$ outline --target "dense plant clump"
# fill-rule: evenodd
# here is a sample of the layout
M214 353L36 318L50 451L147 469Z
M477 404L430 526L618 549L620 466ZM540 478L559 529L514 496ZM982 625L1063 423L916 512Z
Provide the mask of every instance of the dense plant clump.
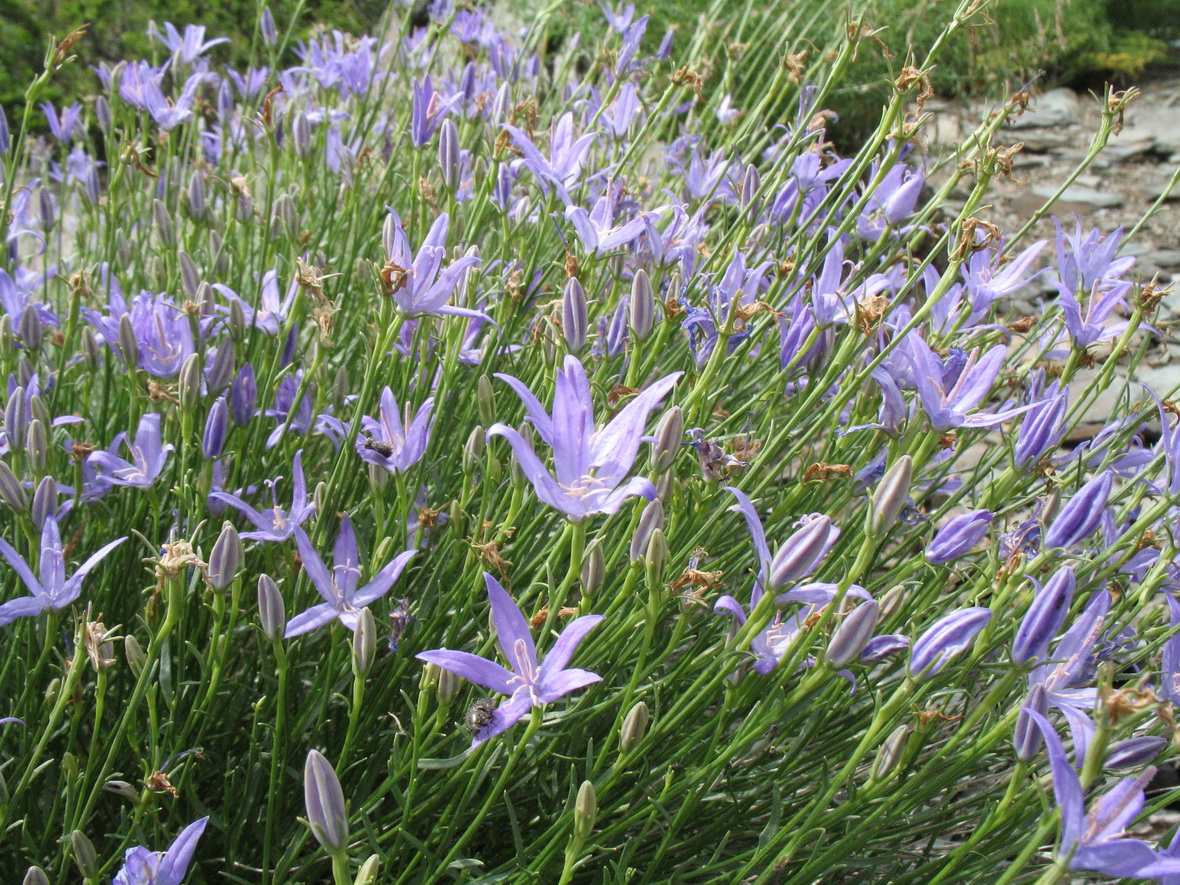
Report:
M873 136L847 157L832 148L827 100L875 33L869 21L843 22L833 55L778 64L749 104L703 86L703 38L668 35L646 43L649 19L630 6L606 10L605 37L549 42L556 3L522 31L499 27L486 11L437 3L424 23L404 8L385 38L331 34L289 47L270 8L258 12L255 68L231 69L207 60L220 36L193 24L153 29L166 59L100 66L103 89L88 105L43 100L78 33L52 46L19 121L0 118L4 251L0 259L0 592L0 808L3 881L115 883L563 883L1063 882L1079 871L1180 883L1180 842L1127 835L1149 804L1151 774L1177 737L1180 441L1171 391L1146 391L1129 379L1160 334L1150 323L1162 292L1136 280L1121 235L1063 219L1052 242L996 229L984 209L988 183L1012 164L996 133L1027 95L998 108L951 159L950 180L933 192L920 146L933 59L980 11L965 2L921 59L903 68ZM1056 292L1037 317L1011 316L1008 299L1043 277ZM1089 160L1101 150L1129 95L1108 94ZM1102 427L1081 428L1098 391L1122 392ZM944 199L961 181L970 193L961 212L944 212Z

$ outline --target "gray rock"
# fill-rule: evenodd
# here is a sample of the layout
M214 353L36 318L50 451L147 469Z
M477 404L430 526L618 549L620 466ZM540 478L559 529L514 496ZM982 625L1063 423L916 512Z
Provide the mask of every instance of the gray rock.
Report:
M1079 103L1076 94L1070 89L1061 88L1050 90L1033 99L1028 110L1019 117L1009 120L1006 128L1017 129L1027 129L1065 126L1077 122L1078 118Z
M1145 262L1149 262L1159 268L1164 269L1173 269L1180 268L1180 249L1158 249L1148 252L1143 257Z
M1097 209L1118 207L1124 204L1124 195L1079 186L1075 184L1066 189L1059 198L1061 202L1081 204ZM1033 187L1032 192L1039 197L1049 198L1055 193L1056 188L1052 186Z

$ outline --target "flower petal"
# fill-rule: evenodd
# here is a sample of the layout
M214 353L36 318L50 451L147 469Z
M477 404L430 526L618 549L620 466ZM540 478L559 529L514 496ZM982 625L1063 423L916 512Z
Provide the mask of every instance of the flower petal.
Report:
M543 688L548 684L548 680L565 669L578 646L595 626L605 619L603 615L589 615L580 617L569 623L547 654L540 668L539 678Z
M505 654L509 654L518 642L523 642L530 664L536 669L537 663L536 648L527 622L517 605L496 579L485 571L484 576L499 643Z
M284 638L292 638L322 627L338 617L339 613L336 607L327 603L322 603L311 608L291 619L287 624Z
M467 652L441 649L418 653L416 658L425 662L434 664L476 684L502 694L509 695L515 691L511 681L517 678L513 672L496 663Z

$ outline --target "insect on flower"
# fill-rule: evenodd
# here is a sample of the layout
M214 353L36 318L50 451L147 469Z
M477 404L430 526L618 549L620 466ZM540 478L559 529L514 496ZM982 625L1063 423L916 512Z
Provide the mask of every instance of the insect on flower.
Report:
M474 701L465 714L465 721L468 728L474 735L486 727L493 721L497 705L494 699L489 697L483 697Z

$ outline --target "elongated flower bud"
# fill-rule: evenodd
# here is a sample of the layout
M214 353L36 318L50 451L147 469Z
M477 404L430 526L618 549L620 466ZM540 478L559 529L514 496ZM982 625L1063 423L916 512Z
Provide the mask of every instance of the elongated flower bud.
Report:
M1097 527L1103 515L1112 488L1113 476L1112 471L1106 471L1087 482L1062 508L1045 534L1043 543L1044 549L1065 548L1074 547L1087 538Z
M359 869L353 882L353 885L372 885L376 882L380 864L380 855L373 854L369 856Z
M98 876L98 861L95 849L90 839L81 830L74 830L70 836L71 850L75 861L83 877L87 879Z
M187 202L189 211L194 218L203 218L207 208L207 197L203 173L195 170L189 177L186 193Z
M663 472L670 467L683 443L684 433L684 423L683 412L679 406L673 406L665 411L660 420L655 433L655 442L651 450L650 462L654 471Z
M1026 712L1029 708L1045 716L1048 712L1048 699L1044 684L1038 682L1031 689L1017 716L1013 738L1015 754L1020 761L1029 762L1037 755L1043 743L1042 733L1033 718Z
M18 386L12 392L5 408L4 421L4 430L10 447L19 450L23 445L27 432L30 415L27 401L23 387Z
M589 548L585 551L582 562L580 578L583 596L591 596L602 584L605 578L606 565L601 542L596 539Z
M630 327L638 339L644 339L652 330L655 318L655 301L651 282L645 270L640 269L635 272L632 284L630 299L628 305Z
M244 556L240 536L231 523L225 523L212 549L208 563L207 576L209 584L220 591L230 585L240 569L244 560Z
M899 458L885 474L874 491L868 513L868 532L878 538L884 536L895 524L908 499L912 476L912 458L907 453Z
M283 638L286 628L285 608L283 600L276 583L269 575L261 574L258 579L257 589L260 621L264 635L273 642Z
M496 412L494 391L489 377L485 374L479 376L477 383L476 399L479 412L480 423L489 427L496 423Z
M284 234L291 239L296 239L300 234L298 213L293 199L290 194L284 193L275 198L272 208L272 214L279 224Z
M21 315L19 326L19 332L22 342L31 350L36 350L40 346L45 328L36 309L32 304L26 306Z
M1072 568L1064 566L1052 575L1044 585L1037 590L1036 595L1018 629L1012 646L1012 659L1017 665L1022 665L1035 658L1045 658L1048 652L1049 643L1055 638L1067 617L1076 587L1076 579Z
M877 625L879 613L879 604L874 600L870 600L857 606L845 617L834 633L825 654L826 663L834 669L843 668L856 659L872 637Z
M364 607L358 614L356 628L353 635L352 652L352 663L354 675L361 677L365 676L371 668L376 653L376 625L372 612L368 607Z
M620 730L620 751L625 754L634 749L643 739L650 720L650 715L646 702L640 701L633 705L625 717Z
M336 774L329 761L317 749L308 752L304 772L305 804L308 822L313 835L321 845L331 852L341 852L347 845L349 830L346 808L342 789Z
M954 516L941 527L926 550L925 557L930 564L941 565L965 555L984 537L993 518L993 514L988 510L984 509Z
M773 589L795 582L811 573L839 534L839 530L834 528L826 515L821 515L810 520L783 543L773 557L769 572L769 586Z
M236 364L236 346L232 338L227 336L217 346L206 380L208 391L211 395L216 395L229 386L234 380Z
M880 747L871 770L870 776L872 780L877 781L883 780L893 772L901 759L906 744L913 730L911 725L907 723L895 729Z
M447 117L440 126L440 132L438 150L438 160L444 185L449 189L458 187L460 174L460 147L458 130L453 118Z
M215 459L221 455L228 428L228 421L229 413L225 398L220 396L214 403L210 410L206 423L202 440L202 454L209 459Z
M761 179L757 167L752 164L747 164L743 176L739 194L741 207L748 211L748 218L756 215L758 207L755 203L755 197L761 185Z
M884 622L900 611L907 598L908 594L906 587L899 583L885 593L880 602L880 621Z
M179 373L178 394L181 408L187 410L193 409L201 397L202 380L201 361L199 353L192 353L186 358Z
M27 871L23 880L22 885L50 885L48 878L42 869L36 866L32 866Z
M230 413L235 423L241 426L245 426L253 416L257 400L257 385L253 367L247 361L241 368L231 387L230 396Z
M1013 452L1013 461L1017 467L1022 468L1036 461L1060 443L1065 429L1064 423L1068 404L1068 391L1063 391L1034 405L1025 415L1019 430Z
M574 815L574 827L577 837L583 840L589 837L595 824L597 813L597 803L595 787L591 781L586 780L581 784L576 797Z
M1104 767L1117 769L1126 768L1137 768L1146 764L1154 759L1162 752L1169 742L1166 738L1148 736L1144 736L1119 741L1111 747L1104 761Z
M58 491L55 479L49 475L45 475L38 483L34 492L30 515L38 531L43 529L45 519L50 515L57 513Z
M269 6L264 6L260 18L260 31L264 44L269 47L276 44L278 37L276 22Z
M45 474L48 451L48 442L44 425L40 419L34 419L29 424L26 435L26 442L25 449L29 467L36 474Z
M174 248L176 244L175 228L170 214L165 204L156 198L153 202L153 215L161 244L166 249Z
M586 296L583 288L577 278L572 277L567 280L564 288L562 302L562 333L571 352L578 352L586 343L588 320Z
M992 613L988 608L970 607L952 612L935 622L914 644L909 665L907 671L911 676L923 680L933 677L954 657L966 649L976 635L991 619Z
M669 553L668 543L662 529L657 529L652 532L651 538L648 544L645 562L645 574L649 590L653 590L662 584L664 569Z
M653 532L664 527L664 509L658 498L646 504L642 513L631 544L629 554L630 561L636 562L644 558Z
M28 504L25 491L20 481L5 461L0 461L0 500L15 510L24 511Z
M181 274L181 290L190 298L194 298L201 281L200 273L193 258L185 251L181 250L178 255Z
M138 678L147 662L146 655L138 641L133 635L128 634L123 640L124 648L124 654L133 675Z
M307 156L312 147L312 133L310 121L304 112L300 111L294 117L291 124L292 132L292 140L296 153L302 157Z

